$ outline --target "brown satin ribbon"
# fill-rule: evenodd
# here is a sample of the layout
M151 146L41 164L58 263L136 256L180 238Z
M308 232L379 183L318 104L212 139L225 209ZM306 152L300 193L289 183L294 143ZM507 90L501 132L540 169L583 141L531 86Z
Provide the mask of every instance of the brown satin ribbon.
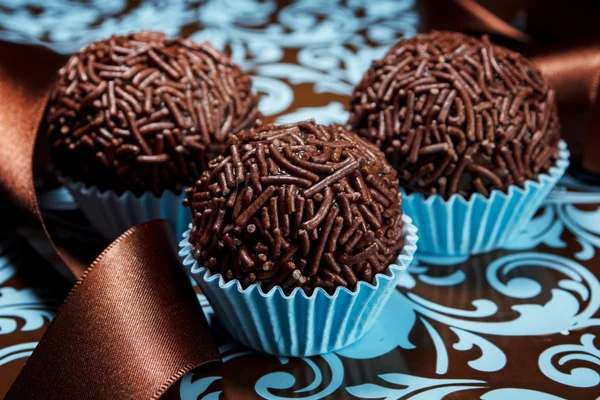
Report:
M132 229L109 247L79 280L9 393L6 399L90 399L157 398L184 373L195 367L218 359L218 355L194 295L188 284L168 243L171 239L162 222L152 222ZM62 62L55 55L38 49L32 56L30 47L0 43L0 166L1 192L32 225L45 230L35 196L32 164L36 134L56 66ZM600 52L595 45L550 53L534 59L556 88L560 107L593 108L600 114L597 95L600 66ZM433 23L434 28L493 33L524 43L532 44L533 40L472 0L433 1L428 8L443 19L444 24ZM64 262L62 272L67 276L80 276L85 268L60 249L55 249ZM598 147L598 136L591 129L585 140ZM599 125L590 124L593 130Z
M600 150L600 100L598 96L600 76L600 44L586 44L573 48L558 47L533 58L534 62L539 66L541 70L550 80L556 90L558 103L562 112L576 114L582 110L587 111L581 114L583 124L587 125L583 145L584 149L581 158L581 162L583 170L593 174L600 174L600 158L597 154Z
M110 245L87 270L67 298L5 399L157 399L177 380L192 369L219 358L209 333L193 288L179 266L174 243L166 221L154 221L133 227Z
M444 13L434 13L429 27L436 28L441 27L452 30L495 34L512 40L516 43L527 44L525 48L532 59L549 79L557 94L557 104L562 115L567 115L576 121L570 121L569 128L577 130L581 129L585 130L581 161L583 170L593 174L600 174L600 158L597 154L600 149L600 100L598 95L600 76L600 43L597 36L591 43L578 41L570 37L568 43L555 46L540 45L530 36L516 29L502 19L473 0L447 0L438 2L443 4ZM542 27L552 31L552 25L563 23L554 18L545 20L540 16L541 7L558 7L556 2L528 1L514 1L509 4L513 15L521 9L527 8L528 13L536 15L536 25L538 29ZM575 6L582 6L581 11L586 13L586 4L575 1ZM572 134L563 130L565 135Z
M6 43L1 43L0 52L0 142L0 179L2 183L0 192L13 207L3 209L5 219L9 218L20 227L24 225L38 237L48 235L38 207L33 180L33 162L38 124L41 119L49 89L59 66L62 62L61 57L43 48L28 48L24 46ZM80 276L86 268L65 254L54 263L62 274L67 277ZM50 249L44 253L55 252L61 254L60 250L54 248L52 242L36 240L36 243L43 243ZM41 65L35 62L42 61ZM66 264L63 260L68 260Z
M569 42L569 46L540 47L533 50L534 54L532 58L543 73L547 76L557 92L557 101L566 107L573 108L589 107L595 103L598 97L598 81L600 77L600 45L596 43L574 44ZM526 34L514 28L503 20L480 5L474 0L451 0L453 18L449 18L454 24L454 30L470 30L499 35L535 46L535 40ZM535 12L531 8L529 12Z
M475 32L486 33L508 38L525 43L531 40L527 35L508 24L501 18L474 0L423 0L420 4L422 7L421 11L424 22L424 26L425 30L435 29L436 30L448 30L464 32ZM515 1L503 0L500 7L500 2L494 1L498 8L505 8L511 15L519 5Z
M185 373L204 364L218 362L220 358L201 308L175 253L172 235L165 221L154 221L132 228L109 246L87 270L64 250L53 247L62 261L62 271L65 276L80 277L5 399L157 399ZM33 180L33 160L38 129L60 58L47 50L0 42L0 193L9 203L11 211L4 218L14 214L20 222L24 220L45 234L52 245L38 207Z

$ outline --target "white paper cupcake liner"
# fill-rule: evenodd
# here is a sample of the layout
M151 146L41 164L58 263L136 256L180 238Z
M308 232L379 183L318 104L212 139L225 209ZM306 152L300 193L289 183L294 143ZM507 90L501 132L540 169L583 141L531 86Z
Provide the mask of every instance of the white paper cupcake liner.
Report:
M395 289L398 281L413 259L413 255L416 250L417 230L408 216L403 215L404 224L403 233L405 244L395 263L390 265L384 272L376 275L372 284L362 281L358 283L354 292L339 286L332 295L319 288L309 297L298 287L287 296L280 287L276 287L265 294L259 286L254 284L244 290L238 280L226 282L220 274L212 274L207 268L200 265L192 256L192 246L188 243L189 231L184 234L184 238L180 245L180 256L184 259L183 264L189 270L208 299L220 321L235 339L249 347L262 352L283 356L309 356L331 352L349 345L361 338L372 326L387 301Z
M182 206L181 202L185 197L185 193L177 194L166 190L160 197L150 192L137 197L133 192L125 192L119 195L112 191L101 191L96 187L89 187L81 182L76 182L66 179L61 179L92 226L107 240L113 240L132 227L137 224L155 219L165 219L170 222L176 237L180 237L191 222L191 214L189 210Z
M468 200L458 194L454 194L447 201L437 194L424 198L423 194L413 193L406 195L402 189L403 203L403 210L413 218L414 223L420 230L419 252L452 256L482 253L501 248L510 236L526 225L530 221L549 193L564 174L569 164L569 154L565 141L559 143L559 160L547 173L539 175L538 180L527 180L523 188L512 185L506 193L493 189L488 199L479 193L473 194Z

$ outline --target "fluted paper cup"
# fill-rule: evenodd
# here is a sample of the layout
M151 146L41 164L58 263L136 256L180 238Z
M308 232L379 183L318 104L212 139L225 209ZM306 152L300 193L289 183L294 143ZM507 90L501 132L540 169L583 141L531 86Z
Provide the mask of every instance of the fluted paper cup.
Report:
M182 206L181 202L185 197L185 193L178 194L168 191L163 192L162 196L157 196L153 193L145 193L138 197L132 192L125 192L119 195L112 191L102 191L95 187L89 187L81 182L76 182L66 179L61 179L92 226L107 240L113 240L132 227L137 224L155 219L165 219L170 222L176 237L180 237L191 222L191 212Z
M564 174L569 164L569 153L565 142L561 141L559 145L560 156L556 163L547 173L539 175L538 180L527 180L522 188L515 185L510 187L507 193L494 189L487 198L477 192L467 199L456 193L446 200L441 195L431 195L426 198L420 193L405 194L402 189L403 203L403 210L413 218L414 223L420 230L419 252L451 256L475 254L488 252L502 247L512 233L517 232L528 224L547 196Z
M255 283L244 290L238 280L226 282L220 274L213 274L205 267L200 265L192 256L192 247L188 241L189 231L184 234L180 252L185 267L189 270L208 299L220 321L235 339L247 346L262 352L283 356L309 356L331 352L349 345L361 338L372 326L387 301L395 289L399 279L412 261L418 239L416 234L417 230L408 216L404 215L403 237L405 241L404 247L394 263L374 277L373 283L358 282L354 291L339 286L332 295L320 288L316 289L311 296L307 296L303 290L296 288L287 296L279 286L266 293Z

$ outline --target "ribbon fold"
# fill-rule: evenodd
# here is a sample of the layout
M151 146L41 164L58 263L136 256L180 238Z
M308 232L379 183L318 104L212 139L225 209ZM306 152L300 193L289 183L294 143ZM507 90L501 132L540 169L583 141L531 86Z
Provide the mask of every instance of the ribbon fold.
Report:
M57 68L62 62L61 57L44 49L0 42L0 189L0 193L12 208L2 217L7 218L14 214L19 223L25 222L46 236L46 242L62 262L58 264L62 274L72 279L80 277L5 398L9 400L46 399L158 399L183 375L196 367L220 361L220 357L194 291L180 264L171 232L166 221L154 221L131 228L108 247L87 270L67 252L54 246L42 219L35 194L33 163L38 130Z
M495 35L504 44L528 55L546 76L556 90L560 116L563 127L563 138L568 142L571 152L573 171L581 177L600 183L600 177L593 174L600 174L600 158L596 155L600 148L600 100L598 95L600 78L600 31L590 24L591 18L587 15L596 15L600 8L597 3L584 0L573 0L573 5L563 12L564 6L560 0L515 0L499 2L488 0L444 0L435 2L425 1L425 29L445 29L471 33ZM498 15L485 8L480 3L484 3L502 12L504 18L515 18L519 12L526 12L527 22L531 21L534 28L542 31L538 36L535 31L522 32L513 27ZM549 37L562 39L557 43L555 39L549 44L543 41Z
M118 238L94 262L75 285L44 335L38 346L11 388L5 399L123 399L160 398L170 386L186 373L197 367L220 359L190 281L181 269L168 223L161 220L135 226Z
M33 164L37 132L57 69L65 59L45 49L0 42L0 194L12 207L18 220L38 230L59 260L59 270L66 277L79 279L5 399L121 399L160 398L175 381L193 368L219 361L219 355L197 299L173 249L173 239L165 221L155 221L134 227L109 246L88 269L67 252L53 245L42 219L35 194ZM543 52L534 59L556 88L559 109L588 113L589 117L585 139L588 149L583 155L583 165L589 171L600 174L600 159L595 153L600 147L600 135L596 132L600 122L598 91L600 76L600 49L597 44ZM535 40L512 26L473 0L444 0L426 5L431 28L495 34L534 48ZM518 11L521 2L512 0L510 6Z

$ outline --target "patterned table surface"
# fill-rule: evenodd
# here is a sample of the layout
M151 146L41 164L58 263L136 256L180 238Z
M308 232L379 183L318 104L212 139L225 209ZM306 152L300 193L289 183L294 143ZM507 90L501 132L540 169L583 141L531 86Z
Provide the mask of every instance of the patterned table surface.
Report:
M190 399L245 398L287 399L292 398L438 399L443 398L476 399L600 399L600 296L600 194L600 190L565 176L527 230L516 234L505 249L467 259L433 257L420 254L406 273L375 327L359 342L337 353L301 359L278 357L255 353L227 339L203 295L197 295L218 336L224 338L220 345L224 366L215 373L190 373L169 393L172 398ZM62 53L72 52L91 40L143 28L161 30L172 36L182 34L198 41L208 39L218 48L229 50L233 58L253 74L255 89L262 94L260 109L270 120L289 121L313 118L322 123L345 122L347 97L373 58L381 57L398 38L416 34L420 17L413 0L385 1L352 0L323 2L306 0L282 4L268 0L151 1L93 0L84 3L69 1L24 0L15 2L0 1L0 39L29 43L42 43ZM43 334L69 287L11 226L0 226L0 395L4 394ZM96 240L67 193L60 189L40 194L40 202L49 223L57 233L84 243Z

